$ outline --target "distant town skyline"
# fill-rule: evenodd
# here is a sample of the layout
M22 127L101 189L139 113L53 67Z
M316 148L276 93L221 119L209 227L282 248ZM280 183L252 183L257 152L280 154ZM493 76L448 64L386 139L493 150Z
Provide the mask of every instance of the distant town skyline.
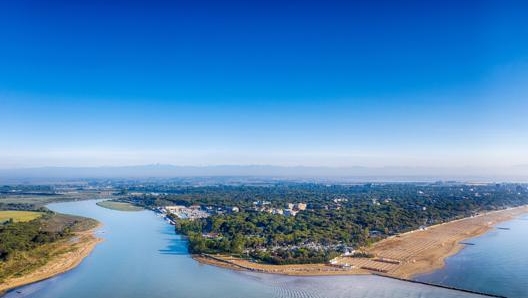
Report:
M256 1L227 4L214 1L127 3L126 7L109 2L89 1L7 1L0 6L0 169L54 166L81 167L162 164L189 166L234 165L319 166L328 167L426 167L461 169L465 167L493 170L528 165L528 18L528 5L518 1L368 1L290 2Z

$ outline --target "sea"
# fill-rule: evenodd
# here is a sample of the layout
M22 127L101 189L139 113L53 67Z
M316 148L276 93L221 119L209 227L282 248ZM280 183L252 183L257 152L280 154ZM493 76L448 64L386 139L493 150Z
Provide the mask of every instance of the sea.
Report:
M48 208L57 212L91 217L104 224L97 232L97 236L104 239L78 267L61 275L39 282L18 288L5 294L3 298L107 298L178 298L206 297L217 298L259 298L263 297L292 298L315 297L319 298L360 297L368 298L401 297L480 297L484 296L376 276L338 276L298 277L236 271L201 264L192 259L188 252L185 238L175 233L174 228L152 211L126 212L107 209L97 206L95 200L49 204ZM445 268L425 275L415 277L416 280L452 286L514 298L528 297L528 239L528 217L523 217L499 225L489 233L467 241L476 244L467 246L459 253L447 259Z

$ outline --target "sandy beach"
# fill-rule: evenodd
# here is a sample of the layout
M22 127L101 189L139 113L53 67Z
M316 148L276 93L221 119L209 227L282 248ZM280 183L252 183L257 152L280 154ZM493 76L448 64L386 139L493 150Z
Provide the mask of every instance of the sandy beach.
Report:
M320 275L353 275L370 274L370 271L359 269L347 270L337 266L330 266L326 264L310 264L274 265L254 263L250 261L225 255L213 255L203 254L201 255L193 255L193 258L201 263L225 268L235 270L243 270L256 272L289 275L317 276Z
M261 264L224 255L199 255L193 256L198 262L237 270L245 270L275 274L298 275L345 275L377 273L405 279L442 268L446 258L459 252L465 245L464 240L481 235L485 233L501 222L507 221L524 214L528 213L528 206L522 206L498 211L489 212L472 217L457 220L429 227L423 230L417 230L391 237L378 242L363 250L375 256L371 258L337 257L334 264L274 265Z
M53 247L54 255L51 260L41 267L23 276L14 278L9 278L2 283L0 283L0 295L11 289L53 277L54 276L61 274L74 268L80 264L84 258L88 256L96 246L103 239L95 237L94 231L101 227L101 223L98 226L92 229L76 233L68 239L55 243Z

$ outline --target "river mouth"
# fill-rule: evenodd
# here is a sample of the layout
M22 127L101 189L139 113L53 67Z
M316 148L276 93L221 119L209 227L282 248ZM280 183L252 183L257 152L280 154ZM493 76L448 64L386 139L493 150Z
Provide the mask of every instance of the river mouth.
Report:
M94 200L51 204L47 207L57 212L84 216L96 219L104 225L95 233L104 239L78 267L66 273L47 280L19 288L6 294L4 298L26 297L31 298L70 298L117 297L138 298L151 297L155 298L176 297L254 298L273 297L367 297L482 297L477 295L468 294L388 279L376 276L341 276L297 277L233 271L201 264L192 259L188 252L186 239L174 233L174 228L153 212L146 210L134 212L122 212L99 207Z

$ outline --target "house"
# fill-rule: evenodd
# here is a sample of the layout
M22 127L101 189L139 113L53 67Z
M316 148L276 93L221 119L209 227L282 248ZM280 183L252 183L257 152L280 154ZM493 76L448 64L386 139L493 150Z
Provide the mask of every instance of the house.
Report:
M307 206L307 204L303 203L297 203L295 207L296 209L301 211L306 210Z

